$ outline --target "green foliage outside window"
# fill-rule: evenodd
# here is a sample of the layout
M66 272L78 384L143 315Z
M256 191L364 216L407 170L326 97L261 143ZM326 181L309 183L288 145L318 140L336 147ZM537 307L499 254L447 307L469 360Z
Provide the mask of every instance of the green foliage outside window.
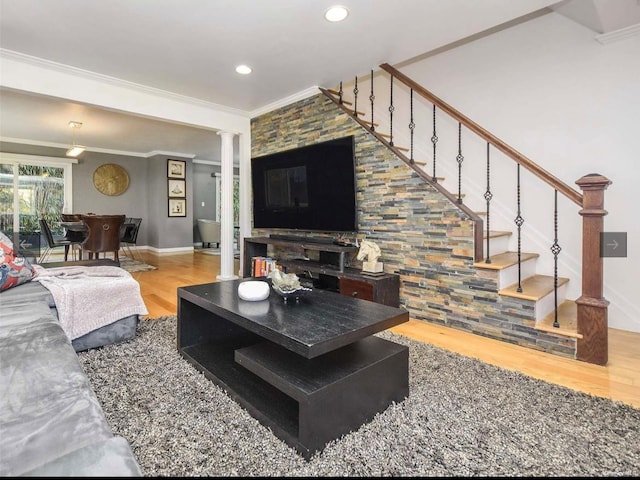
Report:
M64 170L60 168L20 164L19 168L18 195L19 228L21 232L34 232L40 230L39 218L44 218L50 225L54 234L62 233L62 229L59 224L64 202ZM11 165L2 165L2 180L0 187L1 223L7 232L13 232L14 199L13 172Z

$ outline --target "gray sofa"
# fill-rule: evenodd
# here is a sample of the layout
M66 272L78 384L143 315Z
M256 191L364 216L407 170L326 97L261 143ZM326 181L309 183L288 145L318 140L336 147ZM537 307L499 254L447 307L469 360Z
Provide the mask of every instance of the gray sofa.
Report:
M137 315L125 318L94 331L71 342L59 323L53 298L47 289L37 282L28 282L0 292L0 476L143 476L127 441L111 432L97 398L79 362L75 352L134 338L139 319Z

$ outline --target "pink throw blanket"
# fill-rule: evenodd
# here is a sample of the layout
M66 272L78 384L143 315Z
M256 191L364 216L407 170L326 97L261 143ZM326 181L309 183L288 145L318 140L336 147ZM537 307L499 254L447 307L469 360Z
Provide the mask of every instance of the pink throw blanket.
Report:
M96 329L132 315L147 315L148 311L141 296L138 282L125 270L119 267L107 266L80 266L45 268L39 265L33 265L37 272L32 281L38 281L51 292L57 309L60 324L71 340L78 338Z

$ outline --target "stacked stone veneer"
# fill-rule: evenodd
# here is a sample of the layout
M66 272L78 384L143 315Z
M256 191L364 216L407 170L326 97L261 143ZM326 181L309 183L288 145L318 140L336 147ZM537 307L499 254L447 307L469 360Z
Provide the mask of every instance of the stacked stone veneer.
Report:
M425 181L366 130L321 93L314 96L252 119L252 158L276 152L351 135L355 135L358 231L350 236L369 239L380 245L385 272L400 274L400 302L409 312L412 319L444 325L503 341L574 358L576 347L574 339L534 329L535 316L533 302L499 295L496 273L474 268L473 222L451 202ZM253 229L254 236L282 233L304 237L337 236L332 233ZM276 257L286 252L270 252ZM359 266L354 257L352 265Z

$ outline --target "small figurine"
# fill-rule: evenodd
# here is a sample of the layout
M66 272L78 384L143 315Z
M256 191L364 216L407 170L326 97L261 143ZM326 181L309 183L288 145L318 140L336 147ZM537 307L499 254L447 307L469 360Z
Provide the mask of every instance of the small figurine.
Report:
M378 261L381 255L381 251L377 244L371 241L363 240L360 245L360 249L357 255L357 259L363 261L363 264L362 268L363 272L375 273L379 273L383 271L383 263Z

